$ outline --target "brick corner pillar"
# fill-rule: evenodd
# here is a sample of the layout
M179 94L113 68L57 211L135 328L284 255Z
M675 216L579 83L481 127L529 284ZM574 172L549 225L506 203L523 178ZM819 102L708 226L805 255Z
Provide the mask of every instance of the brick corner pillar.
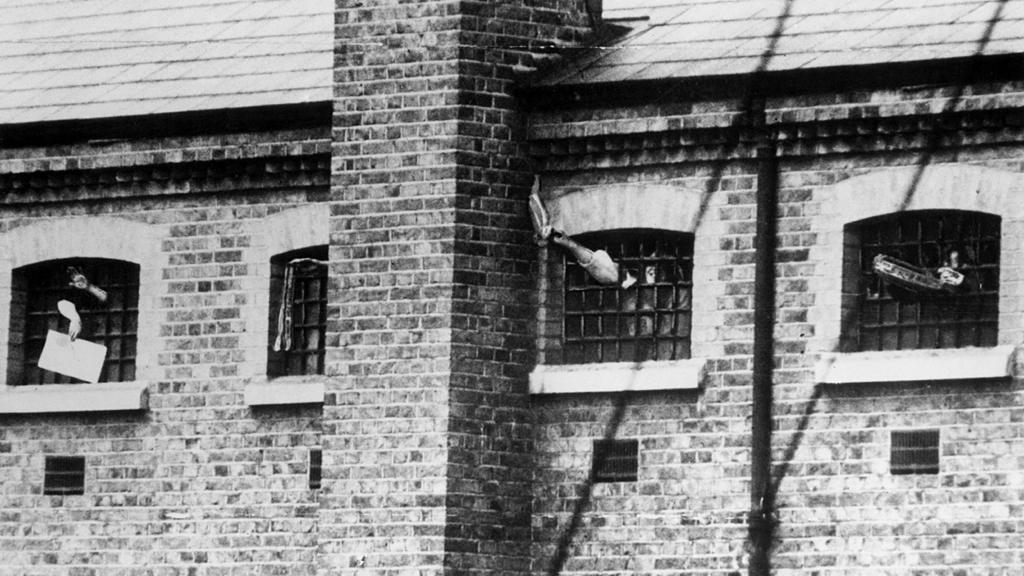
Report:
M525 201L532 177L513 91L515 73L535 67L537 54L549 46L579 42L590 30L583 0L512 0L508 2L365 0L338 0L336 12L331 228L331 320L328 330L328 373L331 377L324 415L319 574L527 574L530 570L531 441L526 380L533 358L533 282L530 273L535 255Z

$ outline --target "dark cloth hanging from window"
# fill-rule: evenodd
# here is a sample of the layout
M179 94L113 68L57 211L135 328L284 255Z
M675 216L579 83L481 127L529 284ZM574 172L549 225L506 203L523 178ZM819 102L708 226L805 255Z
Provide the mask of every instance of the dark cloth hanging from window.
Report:
M277 334L273 346L273 350L278 352L291 349L291 334L293 318L294 284L294 261L287 263L285 269L277 321Z
M310 258L299 258L289 261L285 267L276 327L277 332L273 346L274 352L292 351L295 309L297 303L296 294L297 278L299 285L317 275L320 267L326 266L326 262Z

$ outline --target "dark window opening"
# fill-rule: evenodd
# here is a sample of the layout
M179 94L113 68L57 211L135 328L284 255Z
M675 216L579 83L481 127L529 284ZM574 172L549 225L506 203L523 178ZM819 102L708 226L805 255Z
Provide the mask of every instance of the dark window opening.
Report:
M85 458L81 456L46 456L44 466L44 481L43 494L48 495L80 495L84 493Z
M594 442L593 448L592 477L594 482L636 482L638 475L638 440L599 440Z
M915 430L913 431L892 431L891 436L891 449L890 468L891 474L898 475L921 474L938 474L940 458L939 443L939 430Z
M844 312L843 349L849 351L932 349L974 346L987 347L997 345L998 319L1000 236L1000 220L997 216L961 211L914 211L874 218L848 226L845 231ZM885 278L874 270L875 258L880 255L906 263L929 279L938 278L941 270L952 267L963 276L960 284L939 289L920 289Z
M320 489L322 481L322 448L311 448L309 452L308 484L310 489Z
M138 315L139 266L128 262L94 258L76 258L43 262L15 269L13 275L8 382L30 384L71 383L77 379L37 367L49 330L68 334L69 320L58 311L58 302L63 299L73 303L82 323L79 338L105 346L107 351L99 382L131 381L135 379L137 343ZM85 290L80 290L69 285L72 270L80 272L94 285L106 293L106 300L102 301Z
M270 335L267 372L270 377L323 374L325 362L325 342L327 319L327 246L319 246L278 255L271 260Z
M580 235L574 239L592 250L605 250L619 265L621 272L634 275L636 282L627 288L599 284L571 257L565 257L564 278L563 361L572 364L586 363L685 359L690 357L691 349L693 238L691 234L643 230L625 230Z

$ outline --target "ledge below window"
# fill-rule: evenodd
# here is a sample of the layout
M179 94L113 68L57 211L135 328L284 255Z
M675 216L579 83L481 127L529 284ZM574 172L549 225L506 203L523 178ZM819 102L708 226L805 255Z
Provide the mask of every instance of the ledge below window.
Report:
M530 375L530 394L540 394L602 393L636 391L683 390L699 389L703 381L706 369L707 359L699 358L690 360L667 361L604 363L569 365L539 365Z
M816 369L816 381L826 384L968 380L1007 378L1014 375L1014 346L999 346L989 348L932 349L926 350L867 352L828 354L821 359Z
M325 394L325 384L321 375L312 377L284 377L271 380L247 384L244 390L244 396L245 404L251 407L309 404L323 404Z
M0 392L0 414L86 413L95 412L130 411L148 410L148 383L139 381L127 382L6 386Z

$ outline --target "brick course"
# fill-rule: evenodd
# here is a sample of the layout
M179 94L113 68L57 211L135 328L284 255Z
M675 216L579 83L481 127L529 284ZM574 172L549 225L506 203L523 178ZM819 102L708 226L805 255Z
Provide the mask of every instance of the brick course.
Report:
M587 41L589 23L580 2L338 2L334 114L329 127L0 149L0 291L11 291L10 268L43 259L112 253L143 266L139 375L147 387L149 409L142 413L4 416L0 435L0 575L539 574L561 565L561 574L732 574L745 572L749 478L756 180L755 139L739 99L664 98L645 103L524 111L515 91L529 72L549 64L551 49ZM778 575L1007 574L1023 563L1024 453L1021 380L825 386L815 384L815 365L839 340L842 224L892 207L895 190L917 177L915 208L951 207L999 212L1003 217L1000 344L1020 345L1021 219L1021 82L775 96L765 104L781 161L776 281L774 451L780 520L772 559ZM559 253L533 245L524 201L534 172L540 172L554 217L574 233L613 227L665 227L696 234L693 354L708 361L702 390L529 397L528 372L559 355L561 279ZM246 407L244 388L265 381L269 256L319 243L331 245L327 375L309 379L326 387L324 406ZM939 428L943 463L936 476L892 476L887 468L891 430ZM610 436L639 440L638 482L589 484L592 442ZM42 496L44 455L86 456L85 496ZM307 487L309 448L323 446L323 489ZM0 316L0 341L10 334L5 310ZM914 177L922 157L931 166Z
M326 195L328 174L323 138L311 132L219 139L203 137L115 145L116 153L91 147L2 151L6 157L37 160L4 160L4 198L0 218L5 245L0 286L9 291L11 267L46 259L85 255L121 258L139 263L142 269L138 377L148 384L149 409L143 414L5 416L0 432L0 458L4 475L0 523L1 574L233 574L314 573L319 505L317 493L306 486L308 449L321 443L321 408L250 411L241 400L245 383L265 377L267 330L266 307L270 252L288 243L274 215L293 209L320 211L326 224L328 204L309 204ZM87 458L84 496L45 496L41 494L44 455L81 455ZM8 308L4 308L0 331L7 342ZM262 302L261 313L253 313L253 302Z
M917 173L913 208L955 208L993 212L1003 216L1000 343L1019 345L1016 233L1022 135L1009 84L1006 98L992 85L975 89L989 112L953 112L943 125L927 115L942 110L976 110L974 104L947 105L945 88L917 95L930 105L900 103L908 97L901 91L780 98L767 104L768 125L778 134L781 155L776 289L774 447L780 525L772 558L778 574L1006 574L1022 561L1020 524L1008 516L1021 507L1020 381L980 383L957 382L828 387L813 384L819 354L836 348L840 326L838 299L827 296L842 272L841 224L891 209ZM699 574L744 572L745 513L749 491L749 427L755 171L742 132L726 135L736 117L726 104L659 104L531 113L532 151L543 164L547 200L560 205L601 191L617 190L626 205L652 184L676 190L677 199L657 203L656 223L667 213L692 217L694 208L683 202L686 189L707 191L696 230L698 246L706 238L706 253L695 261L695 310L703 297L707 312L695 315L694 343L712 362L700 393L633 395L625 398L625 417L613 434L640 440L640 479L636 484L596 486L579 519L563 574L672 571ZM607 435L614 398L598 395L536 399L537 480L534 489L534 562L536 574L547 571L557 543L567 533L586 482L591 441ZM887 467L890 430L939 428L943 461L938 476L891 476ZM554 297L541 318L558 335L559 254L552 253L540 289ZM581 201L574 201L576 219L587 213ZM541 361L558 342L542 343ZM916 163L924 154L929 167L919 171ZM627 211L619 211L626 227L633 221ZM666 422L660 413L679 414ZM929 131L942 129L938 141Z
M409 4L380 0L354 8L338 3L334 175L332 194L332 273L343 328L353 321L356 332L341 332L341 348L330 352L331 371L341 375L340 406L325 406L325 448L341 459L378 462L373 485L345 478L326 490L333 513L324 523L339 526L356 521L366 529L353 536L329 527L322 542L322 571L366 568L382 573L525 574L529 569L530 436L525 380L532 353L532 284L527 280L534 254L530 247L524 201L531 174L523 152L521 118L511 94L516 75L539 65L532 53L554 41L579 41L587 25L580 2L557 1L540 3L428 2ZM422 401L403 410L377 411L395 396L415 393ZM341 462L324 461L330 476L343 477ZM351 417L375 414L374 427Z

